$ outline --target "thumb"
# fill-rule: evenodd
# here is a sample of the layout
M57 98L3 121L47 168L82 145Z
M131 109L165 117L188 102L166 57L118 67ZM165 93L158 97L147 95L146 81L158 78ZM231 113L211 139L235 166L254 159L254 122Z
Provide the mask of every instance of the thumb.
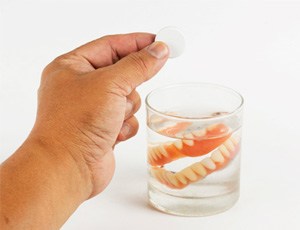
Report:
M127 56L123 58L111 67L110 70L112 74L111 80L119 86L124 92L127 96L139 85L153 77L163 66L168 59L169 51L167 45L162 42L154 42L152 44L137 52L132 53Z

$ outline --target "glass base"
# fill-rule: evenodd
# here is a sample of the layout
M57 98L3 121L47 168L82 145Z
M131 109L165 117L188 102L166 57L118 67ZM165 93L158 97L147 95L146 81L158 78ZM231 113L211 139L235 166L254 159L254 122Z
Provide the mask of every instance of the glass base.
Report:
M182 216L205 216L212 215L223 212L231 208L237 201L239 197L239 189L236 189L228 193L217 196L199 198L195 198L187 197L189 198L174 196L160 191L154 187L149 184L148 193L149 201L152 206L157 209L163 212L170 214Z

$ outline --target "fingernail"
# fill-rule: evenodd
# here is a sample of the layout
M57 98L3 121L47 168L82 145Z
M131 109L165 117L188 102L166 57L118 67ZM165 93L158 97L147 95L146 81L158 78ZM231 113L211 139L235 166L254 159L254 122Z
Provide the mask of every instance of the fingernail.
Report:
M121 135L122 133L123 137L127 137L125 136L129 135L131 128L127 123L124 123L121 129Z
M128 115L133 109L133 102L131 100L127 100L126 104L125 115Z
M162 42L155 42L151 44L147 49L148 52L153 56L158 59L162 59L163 57L167 56L169 52L168 49L167 45Z

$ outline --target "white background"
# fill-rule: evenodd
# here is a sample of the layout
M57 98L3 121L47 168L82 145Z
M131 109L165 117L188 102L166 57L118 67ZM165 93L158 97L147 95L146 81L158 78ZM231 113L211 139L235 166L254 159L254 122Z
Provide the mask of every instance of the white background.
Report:
M149 207L146 198L146 157L145 110L144 105L137 115L140 122L140 130L137 136L131 140L118 146L115 151L117 166L115 176L107 189L97 197L84 203L65 224L64 229L194 229L300 229L299 219L300 207L300 144L300 112L299 108L300 90L300 1L195 1L156 0L99 1L44 1L0 0L0 72L1 76L0 107L0 162L4 160L18 148L29 132L35 119L36 103L36 94L42 69L53 58L95 38L108 34L133 32L138 31L156 32L164 26L171 25L179 27L185 35L187 45L185 53L179 58L170 60L158 76L138 89L143 99L151 89L166 84L187 81L205 81L227 85L239 91L245 98L245 117L244 122L241 185L241 196L239 202L227 212L213 216L196 218L177 217L161 213Z

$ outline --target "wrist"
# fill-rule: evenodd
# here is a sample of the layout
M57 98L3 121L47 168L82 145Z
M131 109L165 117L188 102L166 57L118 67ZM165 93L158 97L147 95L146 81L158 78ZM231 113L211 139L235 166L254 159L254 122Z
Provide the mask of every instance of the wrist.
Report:
M70 149L67 144L64 144L64 140L57 140L60 138L54 138L50 135L44 136L41 131L37 136L34 131L33 131L27 139L23 145L25 149L26 148L31 149L36 149L35 153L37 154L51 165L52 173L59 175L57 178L61 180L61 184L65 186L66 191L70 191L70 195L77 198L78 202L83 202L89 198L93 190L93 186L91 174L89 169L82 154L74 149Z
M1 206L0 221L3 221L3 215L6 221L5 226L13 226L13 228L20 229L28 228L28 222L32 229L59 229L63 224L78 207L81 203L88 199L93 189L89 175L79 155L72 155L65 150L61 145L51 139L31 134L17 151L1 165L1 181L0 192L2 200Z

